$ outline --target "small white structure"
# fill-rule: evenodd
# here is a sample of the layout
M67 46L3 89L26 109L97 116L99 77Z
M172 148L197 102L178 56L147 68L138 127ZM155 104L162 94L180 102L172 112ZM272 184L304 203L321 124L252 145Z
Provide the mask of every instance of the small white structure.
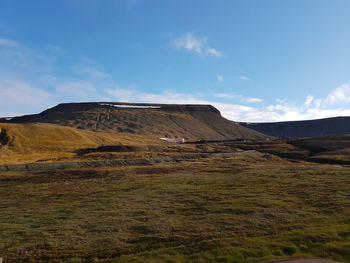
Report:
M161 140L173 143L184 143L185 141L185 139L183 138L179 140L169 138L161 137L163 138L158 138Z

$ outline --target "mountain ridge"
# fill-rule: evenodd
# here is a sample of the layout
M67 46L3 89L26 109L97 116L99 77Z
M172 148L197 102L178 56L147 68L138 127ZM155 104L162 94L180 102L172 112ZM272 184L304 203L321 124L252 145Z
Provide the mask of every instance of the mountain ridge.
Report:
M282 139L298 138L309 137L321 137L331 135L339 135L350 134L350 117L346 116L339 116L337 117L332 117L319 119L307 120L294 121L272 122L262 122L258 123L250 122L238 122L243 126L258 131L267 135L273 136Z
M26 115L1 121L7 123L50 123L82 129L86 129L96 131L126 133L158 137L183 138L187 140L203 140L254 139L263 140L271 137L242 126L235 122L226 119L221 116L220 111L211 105L185 104L166 104L144 103L112 102L82 102L80 103L62 103L57 105L38 114Z

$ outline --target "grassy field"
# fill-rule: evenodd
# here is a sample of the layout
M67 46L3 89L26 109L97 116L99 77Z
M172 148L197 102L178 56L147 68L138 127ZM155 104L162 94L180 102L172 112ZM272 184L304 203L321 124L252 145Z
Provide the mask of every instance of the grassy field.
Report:
M258 262L268 259L305 256L327 258L350 263L350 168L336 165L312 164L304 162L291 163L283 160L243 157L224 159L205 159L140 167L128 167L57 171L53 172L1 172L0 178L0 257L4 257L4 263L11 262L236 262Z

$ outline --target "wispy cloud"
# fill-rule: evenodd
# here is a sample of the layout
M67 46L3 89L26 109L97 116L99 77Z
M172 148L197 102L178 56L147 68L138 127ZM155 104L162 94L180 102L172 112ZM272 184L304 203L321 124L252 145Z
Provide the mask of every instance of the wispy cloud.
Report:
M127 102L138 102L159 103L163 103L176 104L180 103L185 104L197 104L195 103L203 104L207 104L207 101L199 99L194 96L190 94L182 93L175 93L171 91L165 91L159 94L149 93L140 91L132 87L129 87L125 89L121 88L111 89L107 89L105 90L108 95L112 96L112 98L118 101Z
M220 93L216 93L218 94L214 94L215 97L227 99L234 99L238 98L238 96L234 94Z
M57 85L56 87L56 91L59 95L63 95L65 97L70 97L73 101L77 100L82 101L93 99L97 92L92 83L84 80L72 80L74 81L63 82Z
M177 49L184 49L186 50L195 52L199 54L205 54L212 55L216 57L222 57L222 52L218 51L218 50L213 48L208 45L208 38L206 37L199 38L195 37L192 33L188 32L188 33L171 41L170 45Z
M307 107L306 108L310 107L312 103L315 99L312 95L308 95L305 100L303 107Z
M199 53L200 55L203 51L203 44L207 42L207 38L198 39L193 36L192 33L187 33L186 35L176 39L171 42L172 46L173 46L178 49L185 49L189 51L193 51Z
M238 99L242 101L242 102L253 103L258 103L262 102L262 99L259 98L245 97L241 95L233 94L222 93L218 93L213 95L218 98L229 99Z
M251 79L250 78L246 76L239 76L238 79L243 81L247 81Z
M224 78L223 75L217 75L217 80L219 83L224 82Z
M49 107L51 107L57 103L52 95L47 91L43 89L33 87L31 84L22 81L14 80L6 80L2 77L0 80L0 116L6 116L11 112L20 115L31 112L38 112L43 110Z
M206 48L206 53L209 54L213 55L217 57L222 57L222 52L219 51L213 48L208 48L207 50Z
M2 65L3 66L2 70L9 72L23 73L38 74L36 73L41 72L52 70L53 66L52 61L53 57L44 52L32 49L21 44L21 43L8 39L0 39L0 69ZM0 74L3 73L5 72L0 72Z
M0 39L0 46L15 47L20 47L20 44L17 42L12 40L6 39Z
M0 93L1 105L6 104L10 101L17 103L20 107L20 104L31 105L42 104L40 103L50 102L52 99L52 97L46 90L34 88L29 84L24 82L8 80L9 81L0 81Z
M92 66L86 61L78 66L68 67L65 69L60 68L59 72L64 74L57 74L58 66L56 62L56 58L62 55L62 48L58 47L45 49L38 51L12 40L5 40L1 38L0 48L0 116L2 116L7 112L18 112L18 114L38 112L61 102L74 101L93 101L107 98L104 93L100 94L98 88L104 88L113 85L110 75Z
M93 78L97 78L106 79L110 77L111 76L107 73L99 70L95 67L91 66L80 66L75 69L76 73L82 75L86 75Z
M258 103L262 102L262 99L258 98L245 98L245 101L249 103Z
M111 101L169 103L200 104L211 104L218 108L224 117L236 121L247 121L252 122L298 120L330 117L335 116L350 116L349 104L350 100L350 84L344 84L331 90L328 95L323 98L318 98L311 94L305 97L304 101L298 104L287 100L278 99L273 103L265 106L261 98L243 96L239 94L220 93L214 94L208 94L206 98L202 95L175 92L170 90L159 93L151 93L138 90L136 85L132 85L122 88L114 81L111 75L95 66L93 62L87 61L77 66L72 65L66 69L60 68L56 62L56 57L59 53L46 50L46 52L31 49L20 43L7 39L1 39L0 44L0 116L5 116L10 113L19 114L39 112L60 102L75 101ZM192 38L189 43L183 44L185 49L201 54L209 54L207 40ZM224 81L223 75L217 75L217 81ZM250 78L241 76L242 81ZM58 69L60 74L56 74Z

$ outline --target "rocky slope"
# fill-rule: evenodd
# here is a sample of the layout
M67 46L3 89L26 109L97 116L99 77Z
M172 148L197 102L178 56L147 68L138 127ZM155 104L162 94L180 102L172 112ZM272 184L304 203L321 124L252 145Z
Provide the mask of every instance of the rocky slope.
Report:
M218 110L210 105L179 105L157 104L137 104L127 103L97 102L95 103L74 103L60 104L39 114L17 117L10 120L3 120L3 122L16 123L31 123L35 122L44 123L49 123L96 131L123 133L139 135L146 135L153 138L165 137L174 138L185 138L185 140L218 140L241 139L265 139L269 136L242 126L237 123L223 118Z

